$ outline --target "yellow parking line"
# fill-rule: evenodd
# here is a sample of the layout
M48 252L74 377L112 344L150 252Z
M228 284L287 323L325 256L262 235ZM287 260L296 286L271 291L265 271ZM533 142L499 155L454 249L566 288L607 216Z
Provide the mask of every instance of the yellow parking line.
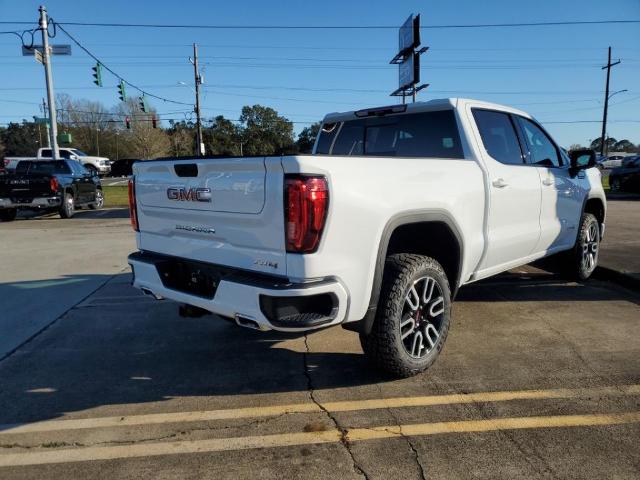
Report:
M203 411L196 411L93 418L84 419L52 420L32 423L0 425L0 435L66 430L157 424L211 421L266 417L294 413L310 413L322 411L316 404L309 402L298 404ZM640 394L640 385L624 385L587 388L484 392L474 393L391 398L329 402L322 404L325 409L331 412L341 412L390 408L400 408L484 402L498 402L522 400L538 400L582 398L600 396L624 396Z
M260 448L268 448L328 443L334 443L341 440L341 434L336 429L330 431L280 434L200 440L137 444L123 446L89 447L20 453L0 454L0 467L36 465L143 457L196 453L203 453ZM629 424L640 422L640 412L628 412L630 413L573 415L541 417L522 417L430 423L355 429L348 431L346 435L347 439L352 442L395 437L401 434L411 436L420 436L450 433L483 432L514 429L557 428Z

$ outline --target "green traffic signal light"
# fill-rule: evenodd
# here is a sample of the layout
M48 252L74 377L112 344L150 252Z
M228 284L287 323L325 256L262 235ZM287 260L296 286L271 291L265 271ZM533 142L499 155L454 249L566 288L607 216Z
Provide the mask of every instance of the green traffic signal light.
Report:
M125 102L127 97L126 96L125 84L123 80L120 80L119 84L118 85L118 91L119 97L121 101Z
M91 69L94 71L93 75L94 79L93 83L100 87L103 87L101 71L102 70L102 66L99 62Z

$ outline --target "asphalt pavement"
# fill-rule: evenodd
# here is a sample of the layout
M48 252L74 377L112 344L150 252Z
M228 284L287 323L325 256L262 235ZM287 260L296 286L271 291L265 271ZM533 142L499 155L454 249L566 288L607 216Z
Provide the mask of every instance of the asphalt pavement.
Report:
M380 374L366 365L356 335L338 327L301 335L245 330L213 316L189 319L179 318L175 302L153 300L130 287L130 274L123 268L133 242L126 217L114 211L101 218L92 214L69 221L42 219L0 225L0 236L12 235L13 251L1 254L0 313L21 308L16 295L31 303L34 312L46 313L62 290L67 311L55 317L47 328L0 361L0 479L81 478L225 479L250 478L404 478L640 478L640 294L601 279L577 284L542 270L528 266L463 288L454 306L452 329L441 357L426 374L399 381ZM34 237L44 228L47 250L26 280L22 264L37 247ZM30 316L23 310L19 321L0 321L1 337ZM75 293L84 282L60 284L61 279L96 278L91 288ZM87 254L91 244L109 252L110 263ZM22 282L40 282L26 294L17 286ZM90 221L100 240L83 230Z

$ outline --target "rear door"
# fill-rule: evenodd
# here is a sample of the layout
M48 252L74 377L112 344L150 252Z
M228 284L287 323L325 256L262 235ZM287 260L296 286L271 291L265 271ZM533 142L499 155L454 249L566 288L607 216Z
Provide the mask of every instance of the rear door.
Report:
M539 222L540 208L540 182L537 170L526 165L514 122L510 114L486 109L472 108L472 113L480 135L483 157L489 176L489 206L487 249L480 267L479 276L486 276L502 270L510 264L517 264L519 260L531 254L537 244L540 232Z
M279 275L286 274L283 202L283 171L279 158L250 157L246 158L202 159L137 162L134 166L135 186L140 228L139 247L144 250L222 265Z

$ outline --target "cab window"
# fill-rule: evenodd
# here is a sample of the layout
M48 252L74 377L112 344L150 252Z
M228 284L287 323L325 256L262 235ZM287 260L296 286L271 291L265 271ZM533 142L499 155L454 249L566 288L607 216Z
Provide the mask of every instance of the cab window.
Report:
M524 163L521 149L514 125L509 114L502 112L480 109L472 109L473 115L479 131L486 151L492 158L504 164L523 165Z
M554 167L558 167L563 164L557 148L546 133L537 125L533 122L525 118L519 117L518 119L527 145L529 154L528 159L528 163L539 166Z

